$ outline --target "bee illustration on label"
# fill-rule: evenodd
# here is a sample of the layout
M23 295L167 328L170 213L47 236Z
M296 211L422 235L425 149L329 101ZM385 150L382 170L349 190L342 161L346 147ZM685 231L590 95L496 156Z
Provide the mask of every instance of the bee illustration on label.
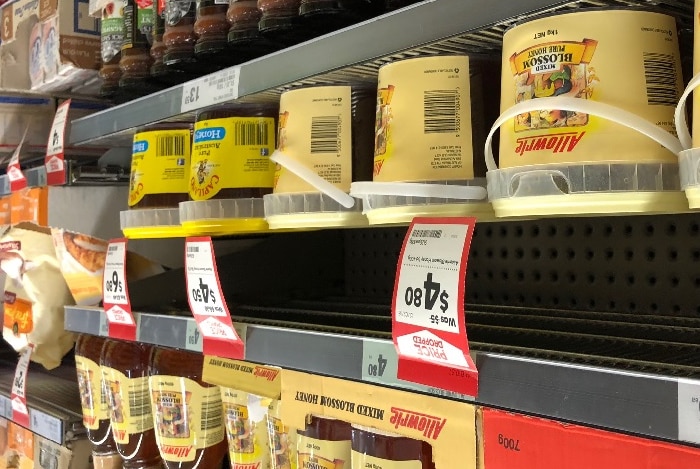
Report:
M208 161L209 160L205 159L198 162L196 174L197 176L198 184L200 185L204 184L205 181L208 173Z
M514 76L515 94L515 103L539 98L563 96L584 99L591 99L595 87L599 81L594 69L590 64L598 43L590 38L580 42L564 41L539 44L512 55L510 59L511 70ZM562 128L588 125L588 115L580 112L560 110L541 110L523 113L515 118L515 132L539 129Z

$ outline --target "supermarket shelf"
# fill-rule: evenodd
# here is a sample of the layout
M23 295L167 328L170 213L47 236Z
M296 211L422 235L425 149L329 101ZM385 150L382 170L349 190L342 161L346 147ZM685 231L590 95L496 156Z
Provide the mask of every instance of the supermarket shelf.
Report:
M700 396L700 382L660 375L508 355L501 353L478 351L474 353L480 375L480 388L477 402L485 405L668 440L700 444L700 440L689 438L680 430L679 419L679 392L689 387ZM248 324L241 332L246 341L246 360L250 361L439 395L456 399L469 399L464 396L399 381L396 377L396 351L384 333L355 335ZM193 318L136 312L139 341L201 352L201 339ZM71 331L103 336L107 335L107 326L101 308L67 307L66 311L65 328ZM382 376L375 367L380 356L388 361Z
M217 73L221 77L236 70L238 74L238 97L246 97L269 90L267 99L274 100L283 87L298 84L331 83L346 83L350 80L375 79L377 70L382 63L400 58L428 54L475 51L499 53L502 32L518 18L547 9L574 6L598 6L606 4L629 5L629 1L605 0L522 0L517 2L482 0L429 0L405 8ZM137 127L154 122L192 120L192 116L182 112L183 91L191 88L193 84L203 84L200 78L72 122L70 141L74 145L92 143L131 146L130 138ZM673 7L682 2L671 0ZM213 89L215 85L208 84L204 87ZM266 96L255 96L264 100Z
M29 430L38 435L62 445L67 443L84 432L78 387L74 377L74 370L60 369L57 373L63 373L67 378L47 373L35 368L31 368L27 379L27 403L29 410L30 425ZM14 375L14 367L3 367L0 371L0 416L12 421L11 387ZM71 373L72 380L67 377L67 373Z

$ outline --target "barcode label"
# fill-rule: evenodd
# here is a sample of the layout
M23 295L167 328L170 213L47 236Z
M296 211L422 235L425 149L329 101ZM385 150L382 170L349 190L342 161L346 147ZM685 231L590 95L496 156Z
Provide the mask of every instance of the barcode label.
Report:
M163 136L159 136L156 143L156 156L185 156L185 135L165 135Z
M141 417L150 415L151 409L151 402L147 382L145 382L146 386L139 386L141 389L129 390L128 395L129 408L131 417Z
M222 403L220 399L213 399L210 401L204 401L202 404L201 413L202 417L201 422L201 431L205 431L215 429L222 426Z
M311 148L310 152L313 154L322 153L340 153L340 148L341 120L340 116L319 116L312 117L311 130Z
M674 57L672 55L646 52L643 55L648 105L662 105L675 107L679 99L678 92L676 85L677 81L677 71Z
M200 251L199 246L187 246L187 252L192 253L197 253Z
M458 90L430 90L424 92L424 133L455 133L459 131L459 120L460 102Z
M235 146L267 146L269 143L269 132L267 122L237 122L235 126Z
M419 229L413 231L411 238L434 238L439 239L442 235L442 230Z

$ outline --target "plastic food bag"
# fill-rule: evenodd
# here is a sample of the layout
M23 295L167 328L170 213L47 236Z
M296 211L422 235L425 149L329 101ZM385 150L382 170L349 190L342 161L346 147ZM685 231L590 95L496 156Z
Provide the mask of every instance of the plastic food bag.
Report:
M102 301L103 291L103 276L108 245L108 241L83 234L59 228L52 228L51 232L56 253L61 271L76 304L83 306L97 306ZM159 264L128 250L126 264L128 281L136 281L165 272L164 268Z
M64 330L64 306L74 304L71 293L61 273L49 229L26 223L11 228L0 240L0 269L6 273L4 300L3 338L19 353L31 343L35 345L31 360L49 369L59 367L62 357L72 349L74 341L74 334Z

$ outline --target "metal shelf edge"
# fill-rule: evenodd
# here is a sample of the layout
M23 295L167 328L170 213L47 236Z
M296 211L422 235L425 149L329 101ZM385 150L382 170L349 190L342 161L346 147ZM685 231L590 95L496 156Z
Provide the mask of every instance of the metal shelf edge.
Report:
M479 370L479 396L475 403L551 418L679 442L679 380L672 377L491 353L475 352L475 356ZM467 397L398 380L396 376L397 356L392 342L388 340L246 324L241 332L246 341L246 360L254 362L437 395L454 399L471 400ZM201 336L193 318L143 313L135 313L139 330L138 339L151 344L202 352ZM66 307L65 328L74 332L107 336L107 327L102 310L97 308Z
M544 8L567 3L562 0L523 0L516 2L495 2L488 0L430 0L390 13L228 69L239 68L239 97L277 88L310 77L420 46ZM183 91L194 80L71 122L71 134L69 140L71 144L83 144L134 128L180 115Z
M33 406L30 399L28 403L30 426L29 430L35 434L52 441L60 445L64 445L71 437L67 434L69 429L64 419L41 410ZM12 403L7 391L0 391L0 416L10 421L13 421L12 414Z

